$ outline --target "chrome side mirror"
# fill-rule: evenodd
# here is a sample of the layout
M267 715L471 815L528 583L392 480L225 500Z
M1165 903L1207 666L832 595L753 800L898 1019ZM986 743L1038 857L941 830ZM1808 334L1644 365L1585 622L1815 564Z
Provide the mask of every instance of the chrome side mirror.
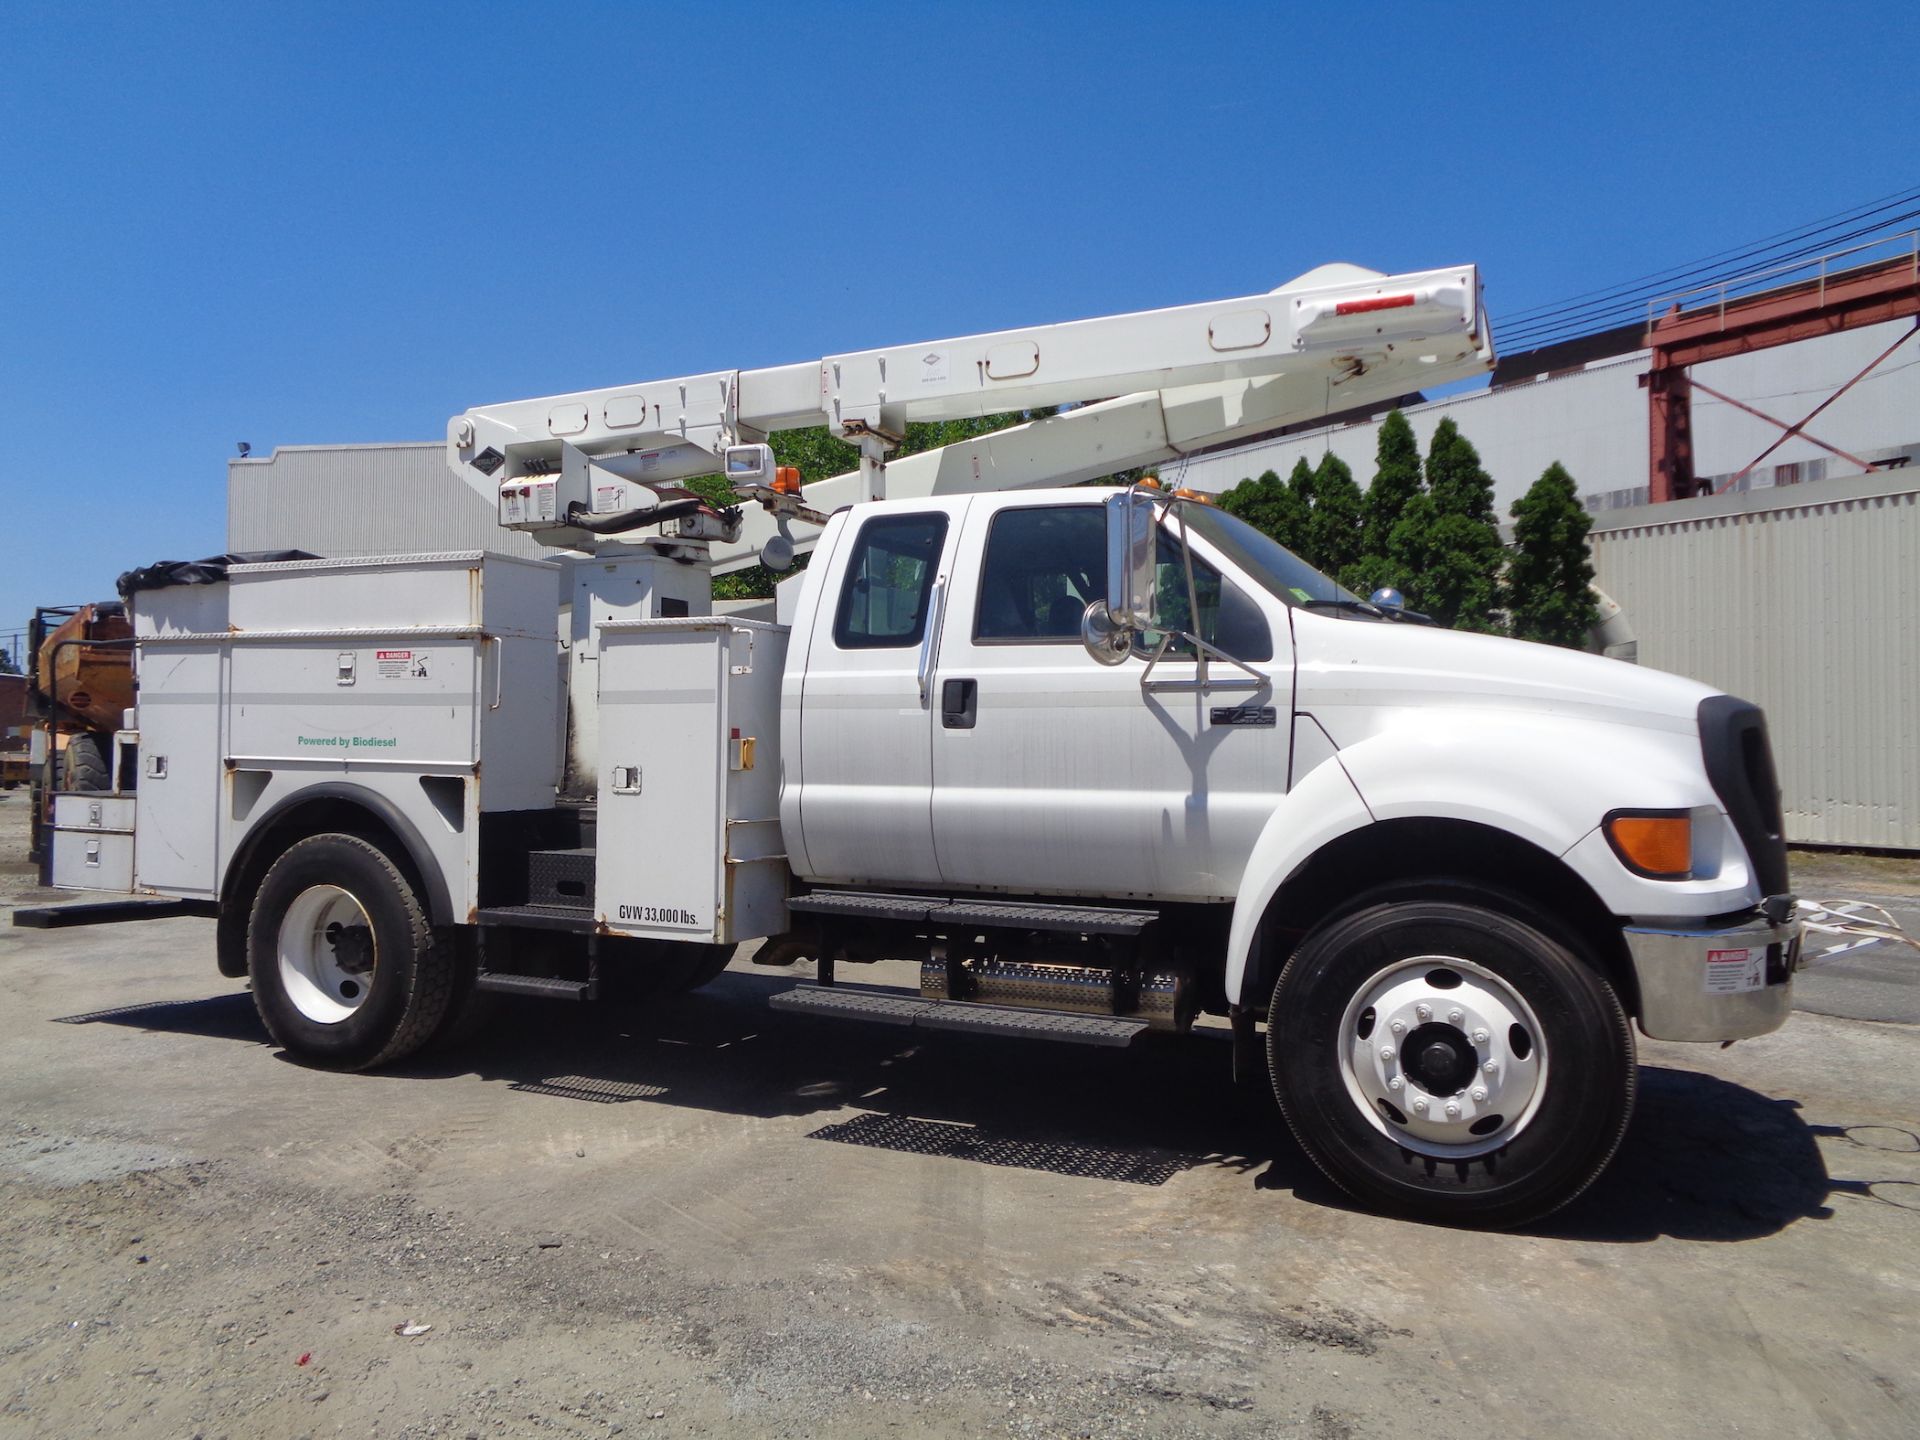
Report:
M1082 616L1081 639L1090 654L1104 665L1120 665L1130 656L1136 634L1158 628L1159 614L1157 577L1158 513L1153 500L1134 490L1110 496L1104 503L1107 569L1106 599L1090 602Z
M1133 630L1114 625L1107 604L1099 599L1088 604L1082 616L1080 633L1083 644L1093 658L1101 664L1111 666L1123 664L1132 653Z
M1156 569L1158 511L1152 499L1131 490L1110 496L1105 503L1108 577L1107 610L1115 626L1140 631L1160 628Z

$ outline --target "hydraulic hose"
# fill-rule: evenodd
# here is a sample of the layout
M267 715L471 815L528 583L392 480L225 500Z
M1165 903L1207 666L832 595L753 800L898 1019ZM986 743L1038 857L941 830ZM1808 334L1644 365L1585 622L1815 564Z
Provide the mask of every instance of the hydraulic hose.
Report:
M581 502L576 501L568 506L565 524L598 535L611 535L697 513L706 507L706 502L695 496L663 503L646 509L632 509L598 515L591 514Z

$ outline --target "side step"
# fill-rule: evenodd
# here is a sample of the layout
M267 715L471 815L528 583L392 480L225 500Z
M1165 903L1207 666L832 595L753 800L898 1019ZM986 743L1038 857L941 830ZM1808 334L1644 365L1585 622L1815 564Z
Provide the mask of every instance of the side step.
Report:
M1111 1047L1127 1047L1150 1026L1132 1018L1022 1009L1014 1007L922 999L900 994L803 984L771 996L769 1008L788 1012L837 1017L932 1030L964 1031L1005 1036L1040 1038Z
M796 913L902 921L944 927L952 926L1047 931L1087 935L1137 936L1158 917L1157 911L1133 909L965 898L947 898L858 891L816 890L788 901L789 909Z
M559 930L589 934L595 929L596 917L592 907L528 904L485 908L475 911L474 923L481 926L501 926Z
M532 997L581 1001L593 998L591 982L570 981L556 978L488 972L482 971L475 976L475 988L482 991Z

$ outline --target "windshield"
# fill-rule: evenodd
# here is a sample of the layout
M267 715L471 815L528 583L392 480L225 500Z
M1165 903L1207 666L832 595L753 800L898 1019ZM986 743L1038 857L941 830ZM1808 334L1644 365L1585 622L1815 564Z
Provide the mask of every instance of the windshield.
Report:
M1184 503L1170 508L1247 576L1287 604L1300 605L1316 601L1355 600L1359 598L1249 524L1210 504Z

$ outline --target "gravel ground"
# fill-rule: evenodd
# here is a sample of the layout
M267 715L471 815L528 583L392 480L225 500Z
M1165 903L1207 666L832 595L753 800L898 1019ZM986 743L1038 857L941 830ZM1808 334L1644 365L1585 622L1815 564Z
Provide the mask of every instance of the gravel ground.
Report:
M911 1044L888 1030L768 1012L764 1000L793 977L737 964L708 990L650 1013L527 1003L472 1048L371 1076L333 1076L292 1065L267 1043L242 987L213 972L211 921L0 934L0 1433L23 1436L914 1435L1433 1437L1743 1434L1907 1437L1920 1432L1920 1029L1816 1015L1731 1050L1644 1043L1641 1108L1615 1168L1582 1202L1526 1235L1480 1235L1380 1220L1346 1207L1284 1138L1266 1097L1233 1090L1219 1040L1203 1035L1126 1054L956 1036ZM24 868L24 799L0 797L0 901L41 900Z

